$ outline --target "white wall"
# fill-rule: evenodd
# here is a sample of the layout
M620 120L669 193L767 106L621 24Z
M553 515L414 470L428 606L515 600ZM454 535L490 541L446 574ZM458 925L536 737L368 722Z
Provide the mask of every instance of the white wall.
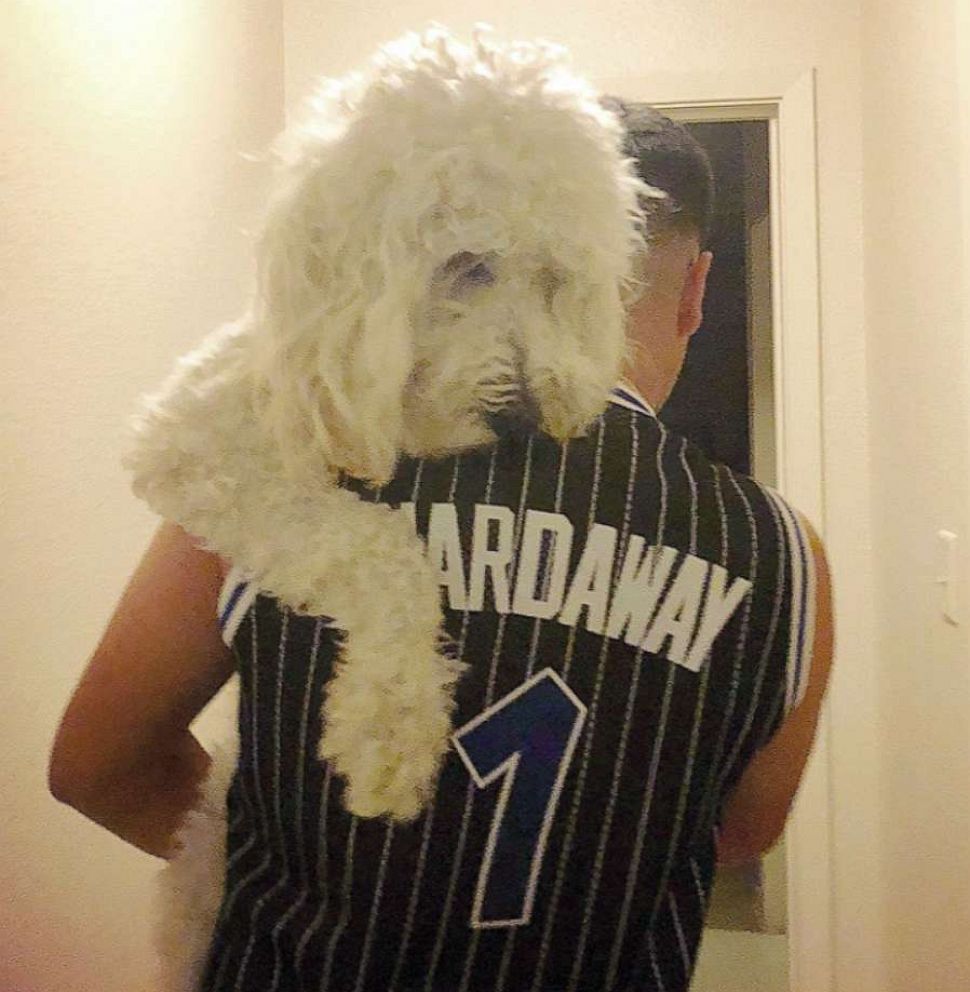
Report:
M967 370L968 258L962 211L966 195L967 136L960 131L959 65L969 54L957 31L958 0L881 0L867 4L865 87L867 326L869 336L875 565L884 734L885 771L883 817L887 879L885 898L890 990L923 988L945 991L970 988L970 764L968 642L970 610L964 570L961 626L949 626L941 620L935 535L943 527L961 535L963 563L970 545Z
M0 580L6 620L0 629L5 685L1 703L3 747L0 751L0 989L12 992L148 992L152 978L146 928L149 880L161 862L129 847L48 797L45 771L51 738L66 700L156 522L132 495L118 464L120 431L140 392L157 384L175 356L217 323L241 311L249 277L248 243L241 230L259 201L264 168L238 158L237 152L260 151L279 125L282 105L282 46L279 4L268 0L74 0L7 0L0 11L0 325L3 329L0 400L4 472L0 527L4 564Z
M458 31L467 31L476 20L489 20L504 36L545 36L569 45L577 65L590 77L641 77L665 73L738 74L767 65L801 70L818 67L822 318L827 540L837 585L840 654L832 700L834 753L847 756L831 769L835 797L836 951L839 989L851 992L881 989L879 932L880 898L878 742L870 562L868 435L870 423L867 401L863 295L860 4L841 0L788 0L783 5L767 0L616 0L565 4L555 0L471 2L467 0L402 0L392 5L311 0L288 0L286 24L286 90L288 107L294 107L317 74L339 75L365 58L378 43L434 18Z

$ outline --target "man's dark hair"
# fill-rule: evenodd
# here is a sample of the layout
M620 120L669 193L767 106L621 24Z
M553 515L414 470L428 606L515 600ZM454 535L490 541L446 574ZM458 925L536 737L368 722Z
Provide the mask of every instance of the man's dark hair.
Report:
M645 182L667 194L667 199L643 204L657 232L680 231L696 233L703 248L709 237L713 218L715 189L713 172L708 155L699 143L683 125L668 118L647 104L628 102L616 97L606 96L601 99L601 104L618 116L625 130L624 151L636 164L637 173Z

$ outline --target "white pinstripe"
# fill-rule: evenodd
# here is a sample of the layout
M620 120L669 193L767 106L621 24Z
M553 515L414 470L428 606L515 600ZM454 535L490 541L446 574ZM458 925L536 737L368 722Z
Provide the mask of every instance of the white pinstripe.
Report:
M769 716L762 729L757 749L761 749L771 737L773 728L778 717L784 712L785 696L785 688L783 682L781 685L781 691L776 694L776 700L773 704Z
M363 986L374 938L375 926L381 903L384 883L388 867L391 846L394 834L394 825L392 820L386 828L384 844L382 850L375 895L372 905L355 986L355 992L360 992Z
M658 533L656 544L658 549L664 545L667 512L668 508L668 485L662 462L663 452L668 436L667 430L658 422L661 435L657 452L657 467L660 480L660 506L658 524Z
M467 838L476 783L470 781L467 789L458 846L450 877L437 936L425 984L426 992L431 992L444 942ZM515 574L522 528L524 524L526 499L531 479L531 465L534 436L530 435L527 446L518 510L516 515L512 557L509 573ZM493 701L498 667L508 614L500 614L492 655L484 708L491 706ZM486 502L490 503L496 449L493 448L492 461L486 495ZM466 954L466 967L470 967L467 959L473 948L477 951L477 941L469 941L469 950Z
M659 910L659 905L669 880L681 831L696 759L701 721L706 701L712 666L710 662L703 666L693 720L685 772L680 787L674 824L666 858L648 925L652 927ZM680 461L690 482L692 520L697 521L697 485L686 459L686 440L681 447ZM727 533L722 531L722 566L727 567ZM696 553L696 527L692 527L690 553ZM698 610L698 622L701 617Z
M250 819L250 831L248 843L239 848L229 856L224 871L224 883L228 876L230 871L242 854L249 850L255 839L255 833L253 827L255 820L255 813L251 799L245 787L245 776L239 773L238 762L237 758L237 767L232 779L238 779L239 791L245 804L246 810L241 804L236 814L228 826L227 833L232 833L236 831L245 818L247 808ZM218 929L225 917L226 909L226 899L224 898L214 930ZM240 712L245 705L245 700L241 693L236 704ZM233 653L238 667L239 661L238 652L233 647ZM225 801L228 806L228 793ZM232 647L231 640L228 646Z
M740 630L735 650L730 691L726 710L712 758L711 771L708 780L707 808L717 801L720 789L711 789L716 778L720 782L718 771L722 761L729 728L737 702L741 664L747 653L747 649L751 615L754 596L749 595L745 597ZM749 578L753 589L757 588L759 568L759 549L757 537L757 526L749 501L730 471L727 475L743 503L751 537L750 573ZM717 488L718 498L722 498L719 482ZM762 664L767 662L767 654L762 657ZM706 818L701 815L699 823Z
M560 454L556 492L554 503L554 512L558 514L561 510L568 453L569 439L566 439L560 447ZM542 627L541 617L534 620L532 639L525 677L527 681L533 675L539 637ZM547 568L546 582L549 578L548 570Z
M784 567L779 567L775 573L781 577L776 583L771 617L759 664L751 703L741 731L736 740L722 770L718 776L718 793L722 789L736 762L751 730L760 700L769 659L774 652L778 623L785 591L787 587ZM781 522L776 508L770 494L766 500L774 521L779 562L779 566L783 565L782 557L784 553L785 543L782 536Z
M805 561L807 588L806 598L805 634L797 678L798 678L795 695L792 701L792 708L797 707L803 700L808 684L814 653L817 616L817 574L814 553L805 535Z
M707 899L699 873L696 858L691 857L690 862L691 870L697 891L699 904L702 918L706 917Z
M337 945L349 922L351 907L351 898L353 879L355 840L358 823L358 818L353 815L350 825L345 856L344 873L341 889L341 907L337 925L331 935L328 945L326 961L319 992L326 992L329 986Z
M320 809L318 821L318 848L317 853L318 875L318 887L322 889L323 896L316 915L298 942L295 957L295 970L299 973L305 951L309 941L320 927L324 916L329 906L330 889L329 880L329 857L327 835L327 822L329 810L329 796L332 777L332 769L327 763L324 781L321 792ZM321 874L323 878L322 886L319 881Z
M694 762L697 757L697 747L704 707L707 701L707 691L710 684L711 666L708 662L701 671L701 683L697 693L697 701L694 707L694 721L691 727L690 743L687 754L687 764L677 801L677 810L667 852L667 856L648 924L652 927L672 869L683 824L691 782L694 776ZM691 499L691 517L697 519L697 484L685 457L687 442L683 441L680 450L680 461L690 481ZM720 563L727 568L727 539L722 535L722 548L724 555ZM694 554L696 550L697 530L692 527L690 553Z
M227 876L236 863L249 851L258 838L258 832L256 828L256 812L255 805L246 784L246 776L239 773L239 787L248 811L250 823L250 832L246 843L235 850L228 860L226 872ZM219 921L221 923L228 914L234 898L228 898L224 902ZM249 708L244 696L241 695L239 706ZM252 621L255 623L255 616Z
M595 455L594 470L589 512L587 523L587 534L591 531L593 526L599 491L604 430L604 421L601 416L598 421L599 429L597 444ZM578 624L570 626L564 658L562 676L567 683L571 667Z
M502 959L499 970L495 988L495 992L501 992L504 988L507 979L512 956L515 945L515 938L520 929L516 928L510 928L507 932L506 944L504 950Z
M689 980L693 969L681 923L674 894L672 891L668 895L669 903L673 921L685 971L685 980Z
M258 642L256 614L255 608L251 613L252 621L252 658L251 667L252 701L250 705L252 722L253 752L253 784L263 828L263 836L267 844L267 850L261 863L235 885L225 905L224 918L228 918L236 899L252 880L265 871L270 861L269 834L269 825L262 793L259 787L258 754L258 724L257 720L258 708ZM253 832L248 842L236 854L240 857L251 848L260 835L255 826L255 816L253 822ZM228 963L228 952L223 961L217 981L217 989ZM235 855L230 859L229 868L237 861Z
M685 438L681 443L680 460L687 477L691 496L691 500L689 549L691 554L695 554L697 549L698 514L698 492L696 480L690 469L686 456L687 442ZM726 565L726 558L722 563Z
M745 611L741 634L736 646L728 711L723 721L715 751L709 770L704 794L701 801L701 813L698 817L691 839L691 847L695 844L702 826L712 805L716 802L720 790L714 786L718 778L718 768L733 710L737 691L742 650L747 638L747 626L754 597L753 592L745 598ZM715 492L722 529L722 561L726 567L728 559L728 526L721 485L719 467L715 466L713 475ZM755 522L745 498L749 523L753 541L757 541ZM755 589L756 574L752 573L749 577ZM756 560L756 542L754 554Z
M212 987L212 992L219 992L224 975L225 975L229 960L229 948L227 947Z
M405 926L389 988L389 992L393 992L397 985L406 955L416 914L416 908L426 864L427 855L434 814L434 802L428 807L416 871L405 919Z
M742 623L735 651L728 708L722 724L711 763L705 792L701 802L701 813L698 817L691 841L692 846L696 841L707 814L719 796L721 779L718 773L729 726L735 708L739 683L741 661L746 653L750 618L754 596L753 592L746 597ZM750 578L752 589L756 589L759 556L756 523L746 496L736 482L732 473L728 471L728 475L744 504L751 537L751 560ZM718 468L714 469L715 489L722 520L726 520ZM763 655L762 664L767 657Z
M537 992L542 981L551 944L551 939L565 878L565 867L571 852L585 779L588 769L590 752L595 732L596 713L603 674L605 652L601 650L593 696L588 712L583 754L578 779L573 791L572 800L566 831L557 866L553 889L544 925L539 957L531 986L532 992ZM600 485L602 451L605 432L605 420L600 416L589 512L587 523L587 532L591 531L595 517ZM575 638L576 627L571 627L562 674L562 679L568 683ZM604 636L603 645L608 646L608 638Z
M656 951L654 939L652 932L648 931L648 942L651 965L658 988L658 992L665 992L665 987L656 957Z
M481 934L481 928L473 928L463 970L462 979L459 988L459 992L467 992L477 952L478 945Z
M642 650L638 648L634 661L631 682L617 754L614 762L610 793L605 817L600 832L589 893L586 899L577 950L570 976L569 991L576 990L581 973L591 926L594 906L600 885L607 844L618 799L619 787L639 684ZM628 478L624 508L624 514L618 549L626 548L630 530L633 497L637 472L639 445L639 436L637 428L637 413L630 416L631 435ZM621 555L617 553L612 580L612 588L616 588ZM609 637L603 636L604 651L609 643Z
M279 935L285 925L302 907L308 896L308 876L303 825L304 766L308 728L309 704L315 677L321 631L323 620L318 617L315 624L311 653L310 669L305 690L300 729L300 743L296 765L297 789L297 823L301 886L300 896L274 926L271 936L271 941L274 951L274 973L271 989L276 990L279 976Z
M229 824L228 831L232 832L238 828L244 817L244 811L240 808Z
M251 849L258 836L255 826L255 812L250 798L245 788L244 781L244 776L240 776L240 788L249 812L250 820L250 831L246 842L235 851L228 859L225 875L226 879L237 861ZM224 924L229 915L235 896L224 899L213 931L219 930ZM213 992L217 992L228 965L230 951L226 948L219 970L212 988ZM240 822L243 816L242 809L235 823Z
M251 911L249 925L249 937L241 965L237 974L235 986L237 992L241 989L256 938L256 918L267 901L289 880L289 868L279 800L280 789L281 741L281 703L283 679L290 613L287 608L283 612L279 652L277 662L277 673L273 737L275 745L274 774L274 791L276 822L280 843L280 850L283 863L283 871L274 885L257 899ZM267 833L268 855L270 852L270 841ZM275 992L276 984L274 980L272 992Z
M789 563L792 579L792 586L788 657L786 668L787 676L787 685L785 701L785 708L789 711L794 694L794 678L799 652L799 624L802 620L803 572L800 559L800 545L787 508L781 500L774 500L784 524L788 540L789 554Z
M621 953L628 925L634 889L643 852L646 829L650 814L661 750L666 732L673 686L677 665L670 664L661 709L661 713L653 748L647 784L639 818L632 865L627 877L619 923L611 950L606 983L607 988L612 988L615 982ZM661 424L661 436L657 452L657 468L661 483L660 516L658 522L658 536L655 548L663 545L667 508L667 483L662 462L664 448L668 434ZM651 569L657 560L655 555L651 564Z
M792 608L785 708L787 714L802 700L807 681L813 648L816 601L814 561L810 545L796 516L786 502L776 494L769 490L769 496L778 506L790 540L791 553L790 558L793 579ZM799 644L799 628L804 625L804 638Z

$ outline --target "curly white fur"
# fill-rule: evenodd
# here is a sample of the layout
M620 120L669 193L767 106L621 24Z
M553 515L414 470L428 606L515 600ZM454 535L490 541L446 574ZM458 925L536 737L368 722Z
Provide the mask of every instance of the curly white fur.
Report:
M413 818L430 797L448 742L459 665L442 651L439 587L422 545L404 515L335 486L338 470L380 486L392 477L401 454L434 457L491 442L490 414L529 400L545 432L562 439L581 434L604 408L625 354L624 308L633 280L632 261L643 246L638 197L653 195L622 156L620 127L587 85L568 70L564 50L544 43L499 45L479 31L467 47L438 26L383 47L365 72L322 84L299 121L275 145L281 167L257 246L258 280L248 313L212 333L143 405L125 461L137 496L256 577L260 589L300 613L332 615L345 634L337 669L327 688L319 753L347 782L346 804L356 815Z
M216 746L211 751L212 763L198 806L188 814L179 831L180 850L157 874L153 893L155 926L153 934L154 945L158 955L160 992L195 992L201 979L221 901L226 855L225 803L237 756L236 740L230 737L225 747Z

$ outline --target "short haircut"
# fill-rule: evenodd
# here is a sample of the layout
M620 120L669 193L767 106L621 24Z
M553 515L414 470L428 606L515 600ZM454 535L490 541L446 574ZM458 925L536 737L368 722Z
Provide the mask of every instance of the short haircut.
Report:
M647 104L628 102L616 97L606 96L601 99L602 105L617 115L625 130L624 153L634 161L639 178L668 195L662 200L651 200L643 204L648 222L657 236L672 232L695 233L704 248L710 236L714 211L715 185L711 162L705 150L683 125L668 118Z

